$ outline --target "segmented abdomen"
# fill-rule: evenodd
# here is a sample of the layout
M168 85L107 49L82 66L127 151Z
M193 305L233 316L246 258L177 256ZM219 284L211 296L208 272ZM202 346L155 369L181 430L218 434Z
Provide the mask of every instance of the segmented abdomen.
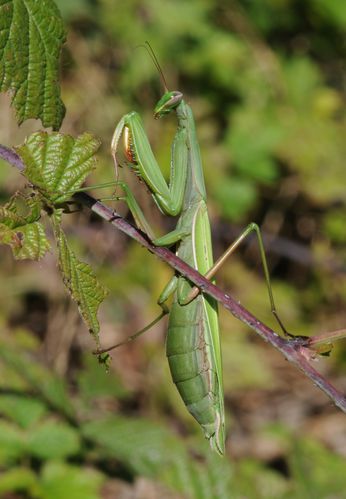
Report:
M218 430L220 423L217 374L211 360L211 345L209 327L206 314L204 308L203 297L200 295L188 305L181 306L175 301L172 306L169 322L166 344L166 351L173 380L188 410L203 428L206 438L211 438Z

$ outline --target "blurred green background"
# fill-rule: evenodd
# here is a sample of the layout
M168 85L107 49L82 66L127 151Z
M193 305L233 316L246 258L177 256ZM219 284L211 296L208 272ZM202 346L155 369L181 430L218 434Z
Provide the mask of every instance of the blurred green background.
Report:
M169 172L170 147L176 124L173 116L156 122L151 113L162 92L159 75L142 44L148 39L159 59L170 89L181 90L194 112L204 166L213 235L214 252L217 257L249 222L256 221L263 229L278 312L289 330L298 334L313 334L346 326L346 237L345 100L346 10L343 0L274 0L260 1L174 0L98 0L56 0L68 28L68 41L63 50L61 68L63 98L68 111L61 131L76 135L88 129L103 140L97 169L89 185L114 179L109 145L115 125L123 114L134 109L142 114L148 135L164 172ZM346 418L311 383L238 321L220 309L227 420L227 459L212 456L198 426L186 411L170 379L164 348L165 321L132 344L114 352L109 375L91 355L94 345L60 281L53 252L39 263L13 261L9 248L0 247L0 315L1 333L0 378L0 497L12 498L26 497L55 498L141 497L252 498L342 498L345 490ZM65 228L78 255L93 265L111 293L100 310L101 340L104 347L122 340L158 315L156 300L172 271L120 233L85 211L66 218ZM255 241L251 239L220 272L217 283L268 325L274 327ZM11 147L41 125L31 119L18 129L8 96L1 96L0 142ZM346 389L346 344L340 341L329 358L315 365L341 389ZM143 186L123 172L159 235L171 229L174 222L161 217ZM6 200L23 180L4 162L0 171L1 199ZM116 206L127 217L126 206Z

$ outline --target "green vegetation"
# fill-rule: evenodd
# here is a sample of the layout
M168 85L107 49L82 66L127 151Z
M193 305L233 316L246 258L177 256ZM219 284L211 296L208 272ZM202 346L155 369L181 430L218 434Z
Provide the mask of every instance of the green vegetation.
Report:
M115 375L110 383L108 376L90 356L84 367L75 372L74 395L65 382L46 368L34 362L38 357L40 344L25 333L17 332L11 340L1 342L1 374L8 382L0 397L0 411L3 417L0 423L0 465L3 471L0 477L0 492L3 498L12 491L33 498L103 498L101 490L108 485L110 491L121 490L122 480L133 481L132 489L140 491L138 477L144 477L143 494L150 490L152 479L156 482L155 493L162 493L164 497L182 497L171 495L170 490L195 498L261 498L342 497L344 486L344 460L328 451L321 445L308 438L298 439L282 427L267 427L262 433L268 440L284 447L288 457L287 477L250 458L235 462L218 457L198 435L189 442L189 452L183 439L156 418L120 415L117 406L131 400L132 395ZM190 451L197 459L192 460Z

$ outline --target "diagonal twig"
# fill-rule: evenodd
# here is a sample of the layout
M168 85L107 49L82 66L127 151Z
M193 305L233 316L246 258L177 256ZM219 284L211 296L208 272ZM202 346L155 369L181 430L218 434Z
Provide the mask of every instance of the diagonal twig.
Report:
M346 414L346 397L312 366L309 361L312 357L312 353L309 347L309 339L304 337L298 337L290 339L283 338L263 323L231 297L196 271L167 248L154 246L146 235L141 231L133 226L114 211L84 192L78 192L73 197L76 201L89 208L96 214L129 236L193 283L205 293L211 296L225 307L237 318L247 325L275 348L282 353L287 360L299 369L339 407ZM0 145L0 156L23 172L24 166L19 156L12 150Z

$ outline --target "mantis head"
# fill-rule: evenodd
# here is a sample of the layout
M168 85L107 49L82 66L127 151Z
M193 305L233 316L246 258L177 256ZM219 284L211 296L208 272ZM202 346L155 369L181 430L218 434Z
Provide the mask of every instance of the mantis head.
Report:
M156 106L154 112L154 116L156 120L164 115L169 113L177 107L180 103L182 101L183 95L180 91L167 91L158 102Z

